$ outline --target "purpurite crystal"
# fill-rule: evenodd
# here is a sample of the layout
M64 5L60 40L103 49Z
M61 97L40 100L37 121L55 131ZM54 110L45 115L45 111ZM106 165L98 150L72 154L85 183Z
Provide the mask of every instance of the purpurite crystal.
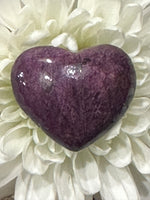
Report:
M15 97L20 106L25 112L36 124L42 128L44 132L60 144L71 150L76 151L81 149L89 145L106 132L125 113L134 94L136 83L136 77L134 68L128 55L118 48L110 45L102 45L82 50L77 53L73 53L65 49L47 46L33 48L26 51L18 57L12 69L11 80Z

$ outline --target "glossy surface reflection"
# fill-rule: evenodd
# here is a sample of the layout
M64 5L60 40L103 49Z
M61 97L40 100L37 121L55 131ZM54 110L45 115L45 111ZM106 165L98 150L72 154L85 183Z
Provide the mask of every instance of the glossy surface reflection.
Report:
M135 72L130 59L121 49L108 45L103 45L87 49L75 54L60 48L50 47L36 47L28 50L18 57L12 69L12 85L15 96L22 109L51 137L60 144L71 150L76 151L81 149L95 141L99 136L104 134L125 112L134 94L135 86Z

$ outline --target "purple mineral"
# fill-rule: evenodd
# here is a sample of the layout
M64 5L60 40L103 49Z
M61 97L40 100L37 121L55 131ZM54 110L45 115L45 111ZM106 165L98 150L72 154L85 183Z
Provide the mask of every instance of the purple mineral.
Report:
M114 125L115 122L121 118L127 109L134 95L136 84L136 77L133 65L127 54L122 50L111 45L100 45L92 48L82 50L77 53L73 53L65 49L47 46L36 47L23 52L17 59L12 69L11 80L14 94L17 101L20 106L24 111L35 123L43 129L43 131L57 142L67 148L73 151L77 151L87 146L92 143Z

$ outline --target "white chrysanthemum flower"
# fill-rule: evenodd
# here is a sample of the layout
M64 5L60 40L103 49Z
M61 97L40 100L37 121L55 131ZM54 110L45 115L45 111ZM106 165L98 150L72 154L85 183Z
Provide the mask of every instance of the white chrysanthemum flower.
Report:
M10 184L16 181L15 188L15 200L77 200L92 199L92 195L99 192L104 200L148 200L150 184L150 137L149 133L150 119L150 15L149 0L77 0L79 1L72 0L0 0L0 114L0 198L8 193L6 187L10 189L14 188ZM12 66L16 58L25 50L35 46L44 45L50 45L62 47L74 51L88 47L106 43L118 46L128 53L134 64L137 76L137 86L135 95L129 109L121 120L104 136L88 147L78 152L72 152L57 144L46 135L29 119L16 102L11 88L10 75Z

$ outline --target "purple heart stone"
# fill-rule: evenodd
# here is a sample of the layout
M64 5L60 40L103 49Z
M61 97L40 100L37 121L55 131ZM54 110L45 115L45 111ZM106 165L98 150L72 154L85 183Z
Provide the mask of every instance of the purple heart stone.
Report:
M17 101L26 114L52 138L57 142L67 148L73 151L77 151L89 145L102 135L125 113L134 94L136 83L136 77L133 65L128 55L119 48L109 45L100 45L92 48L82 50L77 53L73 53L65 49L47 46L37 47L27 50L18 57L12 69L11 80L14 93Z

